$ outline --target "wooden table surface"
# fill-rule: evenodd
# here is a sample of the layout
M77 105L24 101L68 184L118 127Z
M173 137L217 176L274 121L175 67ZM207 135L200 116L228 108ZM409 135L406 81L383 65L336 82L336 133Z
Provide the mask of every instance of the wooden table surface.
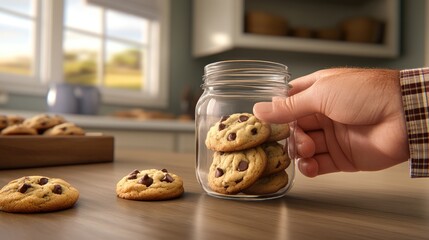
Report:
M81 240L90 239L239 239L380 239L398 240L411 239L429 239L429 179L409 179L406 163L378 172L332 174L311 179L304 177L298 173L293 188L286 197L274 200L254 202L239 201L218 199L205 194L197 183L194 172L194 155L190 154L150 152L138 150L116 150L115 163L108 163L11 170L0 170L0 186L4 185L11 180L26 175L43 175L63 178L80 190L80 199L74 208L62 211L40 214L15 214L0 212L0 239L30 239L34 240L67 239ZM165 168L183 177L185 185L185 193L181 198L167 201L149 202L132 201L117 198L115 194L116 182L135 168L141 169L152 168Z

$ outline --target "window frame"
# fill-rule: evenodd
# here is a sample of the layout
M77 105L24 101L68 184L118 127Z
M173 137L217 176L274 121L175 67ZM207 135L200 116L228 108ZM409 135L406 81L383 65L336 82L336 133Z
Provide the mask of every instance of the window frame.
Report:
M37 96L46 96L50 85L55 83L64 82L63 63L63 34L65 29L64 22L64 0L37 0L37 12L36 17L39 21L35 28L36 39L35 40L35 53L34 77L29 77L0 73L0 88L5 91L13 93ZM145 87L143 91L137 91L105 88L101 86L102 104L148 107L163 108L168 107L169 63L169 27L170 4L169 0L155 0L160 2L161 6L161 13L158 19L158 23L149 25L158 27L159 35L153 34L151 41L158 50L158 54L149 53L149 57L150 61L159 63L155 70L152 66L148 66L148 77L153 78L158 78L158 81ZM105 36L102 36L105 42Z

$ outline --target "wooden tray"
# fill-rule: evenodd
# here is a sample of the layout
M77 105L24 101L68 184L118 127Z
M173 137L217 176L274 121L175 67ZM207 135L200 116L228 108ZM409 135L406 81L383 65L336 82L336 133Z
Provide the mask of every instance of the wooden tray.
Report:
M54 166L59 165L76 164L106 162L112 162L114 159L114 138L111 136L0 136L0 169L24 168L31 167Z

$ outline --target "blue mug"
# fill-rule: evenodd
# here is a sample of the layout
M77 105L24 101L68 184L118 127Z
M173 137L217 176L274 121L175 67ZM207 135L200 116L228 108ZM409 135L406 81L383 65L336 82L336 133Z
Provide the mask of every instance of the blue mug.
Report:
M63 83L58 83L50 86L47 96L47 103L49 112L55 113L66 114L75 114L94 115L98 113L100 103L101 95L97 87L91 86L78 85Z

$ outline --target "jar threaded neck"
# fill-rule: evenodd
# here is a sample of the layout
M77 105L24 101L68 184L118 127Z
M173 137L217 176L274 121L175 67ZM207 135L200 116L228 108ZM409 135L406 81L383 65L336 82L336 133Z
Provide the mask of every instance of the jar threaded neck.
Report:
M267 85L271 87L289 87L288 83L290 76L287 66L279 63L257 60L231 60L227 61L216 62L208 65L204 68L203 84L202 87L204 88L208 87L223 86L227 85L228 86L246 85L248 87L255 87Z

